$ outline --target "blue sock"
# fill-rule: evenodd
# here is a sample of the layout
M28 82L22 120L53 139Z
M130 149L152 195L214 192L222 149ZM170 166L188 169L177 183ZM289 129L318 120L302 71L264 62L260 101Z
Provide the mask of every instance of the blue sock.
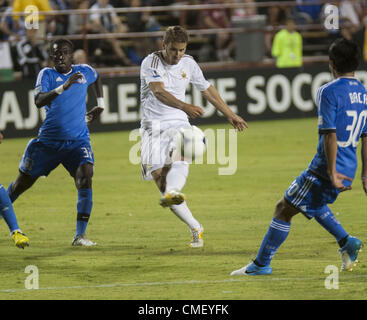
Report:
M273 218L269 228L263 240L254 263L259 265L264 266L270 265L271 260L280 246L286 239L289 233L291 223L286 222Z
M13 183L12 181L8 187L7 192L10 199L13 204L14 202L18 197L19 195L14 193L11 191Z
M92 189L79 189L78 192L77 213L76 235L74 236L82 235L84 234L87 227L93 204L92 195Z
M3 217L9 228L10 232L12 232L16 230L19 230L19 228L14 210L11 202L8 196L7 192L1 184L0 185L0 215Z
M342 240L346 238L348 234L344 229L340 223L336 218L328 206L324 206L316 215L315 213L315 220L331 234L334 236L338 243Z

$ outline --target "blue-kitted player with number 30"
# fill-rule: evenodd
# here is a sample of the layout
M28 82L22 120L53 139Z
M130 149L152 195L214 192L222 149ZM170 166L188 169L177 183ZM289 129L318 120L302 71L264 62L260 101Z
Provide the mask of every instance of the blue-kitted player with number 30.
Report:
M357 159L356 150L360 137L362 141L362 183L364 191L367 195L367 92L364 86L354 76L354 72L358 67L360 59L359 49L356 44L344 39L338 39L331 46L329 50L329 63L330 69L335 79L320 88L317 95L319 141L316 154L306 170L293 182L277 205L275 210L274 217L260 247L255 260L243 268L233 271L230 275L263 275L273 273L270 263L277 250L287 237L290 229L292 217L301 211L309 219L314 218L323 227L334 236L339 245L342 262L341 270L350 271L355 266L362 243L358 238L350 236L335 217L328 206L335 201L340 192L350 190L357 168Z
M92 209L92 182L94 159L87 124L97 118L104 109L102 87L100 79L96 71L88 65L83 64L77 65L72 65L73 45L69 40L61 39L51 43L50 56L54 64L54 68L45 68L41 70L38 76L35 89L35 103L38 108L45 107L46 111L46 118L39 131L38 138L31 140L28 144L20 163L19 169L20 173L16 180L10 184L7 191L12 203L16 200L18 196L31 187L40 176L46 176L61 163L74 179L78 190L76 234L71 244L75 246L91 246L97 244L85 237L85 232ZM93 84L97 98L98 106L86 113L86 105L87 89L90 84Z

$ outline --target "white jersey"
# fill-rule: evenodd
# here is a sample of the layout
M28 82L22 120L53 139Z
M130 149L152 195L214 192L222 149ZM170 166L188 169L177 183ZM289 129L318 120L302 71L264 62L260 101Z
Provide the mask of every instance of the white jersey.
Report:
M189 83L192 83L197 90L204 91L211 85L204 77L202 71L199 66L191 56L184 54L177 64L173 65L168 64L164 61L161 50L148 55L143 61L140 69L141 89L140 97L141 101L142 114L141 127L150 128L152 121L188 121L188 117L186 113L179 109L166 105L156 98L148 85L152 82L163 82L166 91L170 93L176 98L185 102L185 93Z

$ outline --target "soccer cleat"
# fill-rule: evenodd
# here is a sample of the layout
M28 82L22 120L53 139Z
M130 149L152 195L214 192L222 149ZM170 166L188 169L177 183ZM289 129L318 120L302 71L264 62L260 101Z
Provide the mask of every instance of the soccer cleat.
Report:
M258 266L253 262L251 262L246 266L240 269L234 271L229 275L234 276L244 276L263 275L271 275L272 273L272 269L270 265L262 267Z
M204 243L203 236L204 229L201 225L200 228L191 229L192 239L191 237L190 247L194 248L203 247Z
M72 246L87 246L85 247L94 246L98 244L90 240L84 235L79 235L75 237L72 242Z
M27 246L29 246L29 238L24 234L20 231L14 231L11 236L14 242L16 247L24 249Z
M357 261L358 254L363 246L363 244L359 239L355 237L349 236L346 243L343 247L339 249L339 252L341 256L342 262L341 271L352 271L353 267L357 265L358 259Z
M176 190L170 190L164 194L160 200L160 205L163 207L168 207L172 205L178 205L182 203L185 199L185 195L182 193Z

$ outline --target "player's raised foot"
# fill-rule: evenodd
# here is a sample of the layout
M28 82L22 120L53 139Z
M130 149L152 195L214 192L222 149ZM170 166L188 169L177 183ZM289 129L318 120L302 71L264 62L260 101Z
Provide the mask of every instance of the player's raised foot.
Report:
M191 238L190 247L194 248L203 247L204 243L203 235L204 229L201 225L200 228L197 228L191 229L191 233L192 237Z
M72 246L84 246L88 247L91 246L95 246L98 244L90 240L84 235L79 235L75 237L74 238L72 242Z
M342 262L341 271L352 271L353 267L357 265L358 259L357 261L358 254L363 246L363 244L358 238L350 236L348 236L346 244L341 248L340 247L339 252L341 256Z
M271 275L272 273L272 269L270 265L262 267L258 266L253 262L251 262L246 266L240 269L234 271L229 275L234 276L244 276L263 275Z
M24 234L20 231L16 230L18 231L14 231L11 236L14 242L16 247L23 249L27 246L29 246L29 238Z
M178 205L182 203L185 199L185 195L182 193L176 190L170 190L164 194L160 200L160 205L163 207L168 207L172 205Z

